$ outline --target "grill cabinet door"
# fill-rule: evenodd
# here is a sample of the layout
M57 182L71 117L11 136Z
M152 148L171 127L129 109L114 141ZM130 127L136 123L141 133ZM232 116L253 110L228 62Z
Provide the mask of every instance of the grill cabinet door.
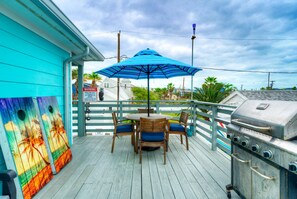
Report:
M233 165L232 171L233 173L233 185L236 190L243 196L248 199L249 198L251 198L251 178L250 163L247 162L252 160L251 159L251 154L250 154L234 145L233 146L233 159L232 157Z
M280 170L277 168L272 166L260 159L254 156L253 155L252 163L252 167L250 167L256 171L252 171L252 198L254 199L258 198L265 199L275 199L280 198Z

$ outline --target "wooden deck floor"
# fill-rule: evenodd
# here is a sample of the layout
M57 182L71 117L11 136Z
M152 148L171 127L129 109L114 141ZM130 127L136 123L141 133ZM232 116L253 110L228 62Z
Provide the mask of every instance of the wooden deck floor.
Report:
M230 183L230 158L219 151L211 151L208 145L196 137L191 137L189 140L190 151L186 150L184 145L181 145L177 136L171 136L167 158L167 164L163 166L163 149L157 150L153 152L143 152L143 163L139 165L139 155L133 152L133 148L128 137L117 139L114 153L110 154L111 146L111 137L95 136L89 136L81 138L75 138L73 148L73 159L59 174L55 175L54 179L39 192L34 198L46 199L51 198L61 199L74 198L80 199L97 198L101 199L108 198L112 199L117 198L130 199L160 199L164 198L173 199L173 198L180 199L186 198L191 199L199 198L204 199L216 199L227 198L225 192L225 185ZM232 198L239 198L233 191Z

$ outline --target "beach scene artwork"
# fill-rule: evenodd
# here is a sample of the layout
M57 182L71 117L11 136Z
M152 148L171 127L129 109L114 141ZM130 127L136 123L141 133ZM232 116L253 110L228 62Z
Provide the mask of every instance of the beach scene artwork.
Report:
M53 178L52 170L50 164L48 153L47 153L45 141L42 135L42 132L38 115L33 102L32 98L7 98L3 99L0 99L0 112L3 126L4 132L0 132L6 135L0 136L6 138L9 148L5 150L9 152L3 156L11 155L14 163L24 198L27 199L31 198Z
M64 127L62 116L60 111L56 97L37 97L37 102L41 118L51 153L54 163L55 169L57 173L72 159L72 155L68 140L66 131Z

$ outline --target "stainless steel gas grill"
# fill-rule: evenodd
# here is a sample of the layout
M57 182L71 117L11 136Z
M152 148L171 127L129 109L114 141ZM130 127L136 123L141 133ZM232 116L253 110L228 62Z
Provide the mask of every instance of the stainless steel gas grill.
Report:
M242 198L253 199L275 198L288 199L297 199L297 102L273 101L265 101L247 100L231 114L231 122L227 127L227 136L231 141L231 155L232 159L231 166L231 184L226 186L227 191L227 195L230 199L231 195L230 190L235 190Z

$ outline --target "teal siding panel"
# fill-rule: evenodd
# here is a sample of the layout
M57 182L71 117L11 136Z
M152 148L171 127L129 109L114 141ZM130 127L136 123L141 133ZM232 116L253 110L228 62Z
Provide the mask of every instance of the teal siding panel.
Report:
M35 84L51 86L59 86L63 85L64 79L63 81L63 76L56 76L46 73L42 73L34 70L17 67L9 65L1 64L0 62L1 74L1 81L11 82L22 83L31 84Z
M1 90L0 94L0 98L19 97L28 97L47 96L63 96L63 86L57 87L59 86L49 86L45 85L29 84L23 84L15 82L1 82L1 79L0 82L0 86Z
M0 29L0 36L1 34L0 40L0 44L3 46L9 46L12 50L23 53L23 54L32 56L33 57L38 58L38 59L47 61L53 64L63 62L63 57L60 55L58 55L54 52L48 51L42 46L37 46L20 38L13 34L10 34L2 29ZM35 39L34 38L35 37L30 38L26 38L26 39L31 40ZM47 57L51 57L50 61ZM31 53L34 52L34 54Z
M24 54L18 51L12 50L12 49L8 47L4 47L0 45L0 51L1 55L6 55L0 57L0 63L25 68L29 68L29 69L47 73L59 76L63 76L62 63L64 62L61 62L54 64L45 60L40 59L36 57L36 55L30 55ZM32 52L32 54L36 53Z
M1 24L0 28L2 31L6 31L8 34L15 35L15 37L21 38L29 44L31 44L37 46L42 49L45 49L50 52L59 56L63 55L63 57L66 56L67 58L68 54L64 50L51 43L50 43L45 39L34 33L30 30L15 22L9 18L4 15L0 13L0 18Z

